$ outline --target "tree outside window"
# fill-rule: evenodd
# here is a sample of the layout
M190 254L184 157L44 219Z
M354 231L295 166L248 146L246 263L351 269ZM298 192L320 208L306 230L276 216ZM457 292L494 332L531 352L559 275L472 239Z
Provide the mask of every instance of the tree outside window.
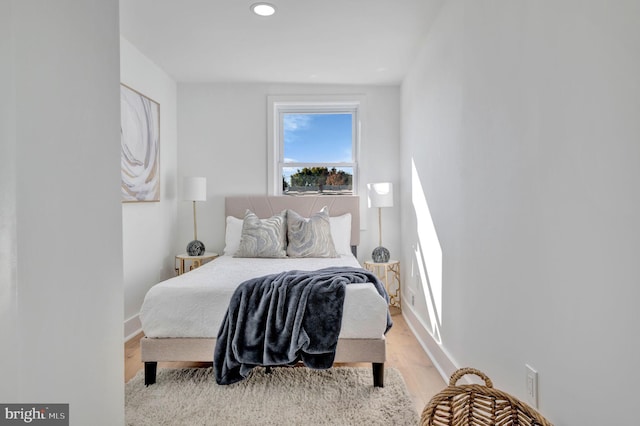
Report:
M307 105L301 106L290 105L277 109L277 128L279 128L277 169L281 177L281 190L284 195L325 195L354 194L354 187L356 164L356 148L358 115L356 107L341 105Z

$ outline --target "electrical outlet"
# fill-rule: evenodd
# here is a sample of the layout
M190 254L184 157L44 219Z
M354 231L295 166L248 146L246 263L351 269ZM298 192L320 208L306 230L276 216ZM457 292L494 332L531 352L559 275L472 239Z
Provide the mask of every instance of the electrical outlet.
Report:
M538 399L538 375L537 371L530 366L525 364L526 372L526 391L527 403L533 407L537 409Z
M415 306L415 294L413 290L412 289L408 289L407 292L409 296L409 299L411 306Z

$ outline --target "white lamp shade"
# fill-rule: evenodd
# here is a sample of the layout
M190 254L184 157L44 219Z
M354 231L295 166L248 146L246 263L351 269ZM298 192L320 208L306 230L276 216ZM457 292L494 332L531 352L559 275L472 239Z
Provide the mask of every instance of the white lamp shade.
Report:
M190 201L206 201L206 177L185 177L183 180L183 199Z
M393 207L393 188L392 183L388 182L384 182L382 183L373 183L367 184L368 192L368 207Z

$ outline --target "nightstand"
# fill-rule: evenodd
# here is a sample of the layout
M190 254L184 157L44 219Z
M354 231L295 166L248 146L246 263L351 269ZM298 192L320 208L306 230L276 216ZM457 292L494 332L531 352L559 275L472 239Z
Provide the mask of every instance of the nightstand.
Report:
M220 254L211 252L206 252L202 255L198 256L192 256L185 253L184 254L176 255L175 260L178 265L175 269L177 274L178 275L182 275L185 271L185 262L188 261L190 262L189 270L192 270L202 265L202 264L212 260L218 257Z
M378 263L371 261L364 261L364 268L374 273L375 273L385 286L390 298L390 305L401 309L400 296L400 290L401 286L400 275L400 262L396 260L389 260L388 262Z

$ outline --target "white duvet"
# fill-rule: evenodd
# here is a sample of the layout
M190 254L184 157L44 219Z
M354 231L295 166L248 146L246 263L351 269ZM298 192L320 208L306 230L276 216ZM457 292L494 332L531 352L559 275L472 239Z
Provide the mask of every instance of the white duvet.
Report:
M338 258L285 259L236 258L225 255L185 274L162 282L152 287L146 295L140 313L140 317L145 335L152 338L175 337L215 338L217 334L227 309L228 304L236 287L247 279L288 270L297 270L310 271L332 266L346 266L361 267L355 258L349 255ZM379 338L383 336L386 325L387 304L371 284L349 284L346 289L340 338Z

